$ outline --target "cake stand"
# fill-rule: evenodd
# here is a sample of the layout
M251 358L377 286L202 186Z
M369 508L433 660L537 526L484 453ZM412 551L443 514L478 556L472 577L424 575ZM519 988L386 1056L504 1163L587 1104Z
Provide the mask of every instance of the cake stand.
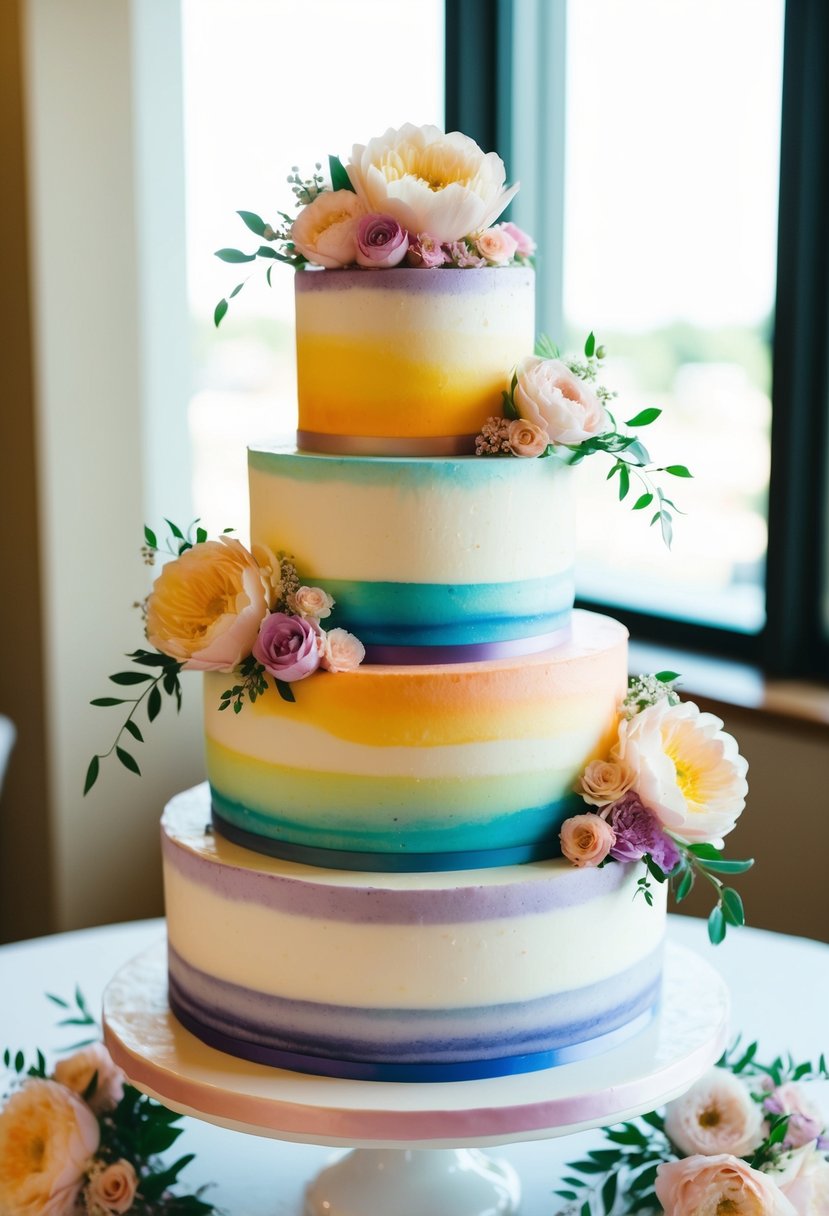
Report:
M567 1135L637 1116L680 1095L717 1060L727 1043L729 998L724 981L702 958L680 946L667 945L663 991L659 1014L640 1034L602 1055L547 1070L486 1080L422 1084L354 1081L305 1075L238 1060L203 1044L178 1023L167 1006L166 945L163 941L125 965L108 985L104 999L104 1036L111 1055L135 1086L175 1111L242 1132L284 1140L353 1147L354 1151L312 1179L306 1193L306 1216L474 1216L500 1216L518 1211L520 1184L512 1167L482 1154L481 1147Z

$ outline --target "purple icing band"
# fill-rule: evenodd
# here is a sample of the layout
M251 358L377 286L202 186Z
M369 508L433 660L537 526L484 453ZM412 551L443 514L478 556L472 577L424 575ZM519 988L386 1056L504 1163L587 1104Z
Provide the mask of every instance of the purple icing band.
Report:
M570 627L532 637L454 646L406 646L366 645L366 663L374 665L405 666L478 662L526 656L555 648L570 639Z
M410 457L415 456L463 456L475 454L475 435L445 436L417 436L413 437L344 435L324 433L300 429L296 433L297 447L299 451L332 455Z
M534 272L529 266L513 265L504 267L484 267L460 269L455 267L429 268L395 267L392 272L358 268L326 269L303 269L294 276L295 293L364 290L405 292L406 296L431 295L465 295L485 293L502 288L506 277L512 287L533 286Z

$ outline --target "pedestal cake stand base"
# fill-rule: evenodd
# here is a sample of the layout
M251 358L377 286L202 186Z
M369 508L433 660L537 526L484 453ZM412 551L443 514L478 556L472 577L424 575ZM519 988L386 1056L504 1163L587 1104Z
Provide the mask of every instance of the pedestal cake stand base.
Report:
M729 999L724 981L702 958L682 947L668 944L660 1013L642 1033L600 1056L543 1071L486 1080L424 1084L352 1081L289 1072L235 1059L201 1043L175 1020L167 1005L166 944L162 942L125 965L108 985L104 999L104 1036L112 1056L134 1085L178 1112L250 1134L287 1140L358 1148L356 1152L322 1172L307 1188L307 1216L417 1216L429 1211L445 1216L499 1216L517 1211L520 1187L512 1168L471 1150L491 1145L568 1135L644 1113L681 1094L715 1062L727 1044Z

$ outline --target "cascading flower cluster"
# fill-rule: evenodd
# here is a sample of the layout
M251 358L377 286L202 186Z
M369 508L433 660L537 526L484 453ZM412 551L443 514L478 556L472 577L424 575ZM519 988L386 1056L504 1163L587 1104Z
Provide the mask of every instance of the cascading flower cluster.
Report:
M300 211L295 217L280 211L278 225L272 225L251 211L238 212L248 229L267 242L251 254L231 247L218 250L216 256L229 263L252 262L259 258L269 261L268 282L273 259L301 268L306 265L334 269L357 266L369 269L389 269L400 266L426 269L500 267L531 262L536 246L527 234L510 222L495 223L520 187L507 185L504 163L496 153L484 153L475 141L459 132L445 133L435 126L406 124L354 148L346 165L336 157L329 157L330 184L322 175L319 162L311 179L301 179L296 168L289 177ZM225 315L229 300L241 290L243 283L217 305L214 316L217 326Z
M115 685L141 687L136 698L102 697L90 702L98 707L132 705L127 718L108 752L93 757L87 770L85 793L96 783L101 761L114 753L123 766L137 774L141 772L132 752L121 746L125 734L138 744L144 740L134 714L143 703L150 723L160 712L163 692L181 702L180 672L187 671L238 673L241 680L222 693L219 709L240 712L246 698L252 702L274 687L285 701L296 700L291 686L321 670L334 673L354 671L365 658L365 649L357 637L342 628L323 629L320 622L330 616L335 602L323 588L303 584L292 558L256 544L251 553L236 539L227 535L210 541L202 528L184 534L176 525L170 524L172 536L166 550L175 558L165 564L144 606L147 639L154 650L137 650L129 656L139 668L110 676ZM144 559L152 562L159 548L155 533L145 527Z
M745 805L747 764L719 718L703 712L692 702L681 702L674 688L677 673L663 672L655 676L633 677L621 707L615 742L607 755L592 761L578 779L577 791L590 810L565 820L560 835L562 853L574 866L589 867L612 862L645 862L646 871L637 885L648 903L652 902L650 878L662 883L669 878L678 902L686 898L698 876L710 882L718 899L709 919L709 933L715 945L724 938L727 926L744 924L743 904L737 892L724 886L720 876L746 871L753 862L728 860L722 856L723 837L732 831Z

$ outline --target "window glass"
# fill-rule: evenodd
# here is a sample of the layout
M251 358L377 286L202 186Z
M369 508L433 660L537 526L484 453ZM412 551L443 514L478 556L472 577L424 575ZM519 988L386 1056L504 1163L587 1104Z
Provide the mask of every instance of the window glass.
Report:
M649 531L650 511L610 510L607 499L618 493L618 479L604 482L609 465L594 457L581 469L579 591L586 599L753 632L763 627L770 412L770 345L775 284L777 185L782 70L783 0L625 0L576 0L568 6L567 49L564 304L566 346L579 348L591 328L609 351L603 381L619 392L618 417L628 419L647 406L661 407L665 414L641 435L659 463L689 465L694 481L665 477L667 493L687 515L676 517L672 554L659 542L658 525Z
M332 152L347 160L353 143L363 143L389 126L443 122L443 4L437 0L308 0L289 6L266 0L183 0L183 24L189 296L194 333L196 387L190 405L195 507L212 531L233 525L244 535L247 498L245 444L291 434L295 427L295 364L293 330L293 270L276 263L268 289L262 262L232 266L213 258L213 250L230 246L253 251L259 242L234 213L250 209L266 220L280 210L293 212L293 196L286 178L295 164L305 177ZM218 332L213 325L214 304L245 280Z

